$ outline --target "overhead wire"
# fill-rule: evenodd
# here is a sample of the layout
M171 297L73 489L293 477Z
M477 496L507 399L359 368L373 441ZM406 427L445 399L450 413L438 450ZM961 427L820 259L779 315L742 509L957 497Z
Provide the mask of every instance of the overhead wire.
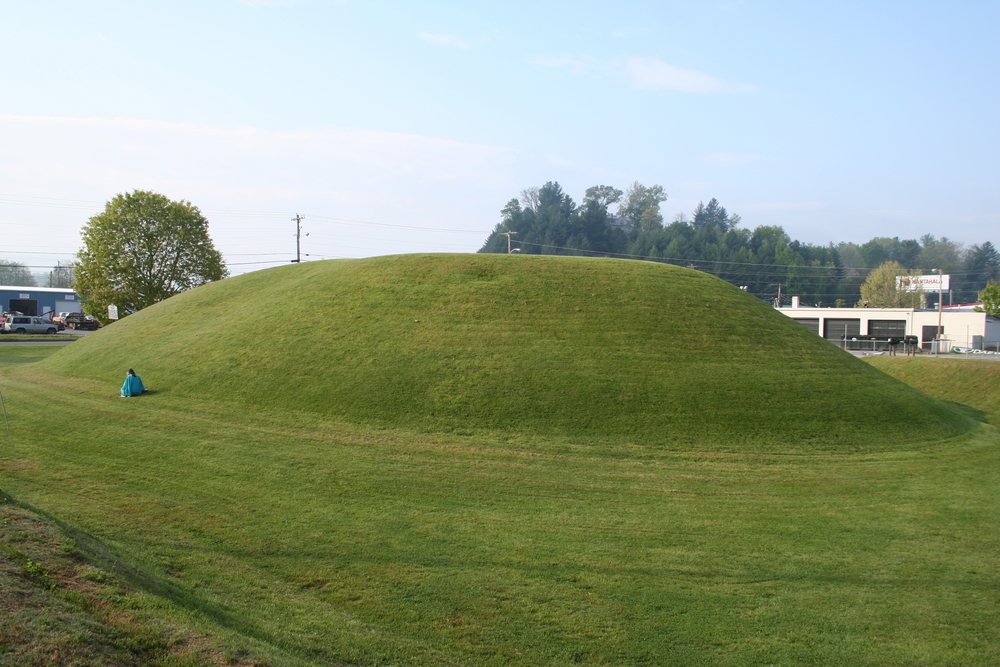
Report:
M844 273L872 271L874 267L844 267L745 262L722 260L694 259L622 253L610 253L615 257L666 262L667 263L711 267L718 272L744 273L747 280L755 279L762 280L788 277L788 270L833 271ZM306 219L331 224L339 224L397 230L409 230L425 233L472 234L488 237L490 233L482 230L451 229L404 225L305 213ZM73 209L77 210L103 206L100 202L84 200L5 194L0 192L0 204ZM207 215L227 218L278 219L290 216L291 212L232 209L200 209ZM594 255L609 254L586 249L524 241L519 241L520 246L529 245ZM321 247L331 247L378 252L383 248L363 246L337 244L315 244ZM404 242L409 245L465 247L458 244L446 244L412 240ZM227 256L278 256L292 253L223 253ZM954 271L949 274L958 278L975 275L976 271ZM249 230L238 234L266 235L275 233L267 230ZM3 252L7 254L39 254L31 251L12 250ZM45 252L50 255L75 256L76 252ZM238 262L233 266L273 263L278 262ZM355 240L379 242L379 238L349 237ZM216 232L216 238L228 236L231 232ZM744 269L719 270L723 267L748 267ZM803 278L819 278L824 276L799 275ZM239 247L246 247L252 244L232 243ZM319 253L308 253L304 256L319 256ZM33 266L27 268L49 268Z
M783 271L779 269L802 269L870 272L878 267L819 266L811 265L744 262L737 262L725 260L680 258L655 255L643 255L623 253L609 253L573 247L531 242L519 241L519 245L528 245L546 248L553 248L575 252L586 253L596 256L602 256L609 255L614 257L622 258L663 261L669 263L700 263L704 265L720 265L754 267L774 267L777 271L773 274L762 274L776 276L787 275L787 271ZM953 272L949 275L975 275L977 271L967 271L965 272Z

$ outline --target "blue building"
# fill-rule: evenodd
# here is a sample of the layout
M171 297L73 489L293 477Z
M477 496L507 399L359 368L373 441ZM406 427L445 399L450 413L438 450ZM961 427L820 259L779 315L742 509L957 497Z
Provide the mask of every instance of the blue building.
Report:
M7 286L0 286L0 307L4 311L11 311L33 316L44 316L50 313L56 314L60 312L83 312L82 303L79 297L72 288L50 288Z

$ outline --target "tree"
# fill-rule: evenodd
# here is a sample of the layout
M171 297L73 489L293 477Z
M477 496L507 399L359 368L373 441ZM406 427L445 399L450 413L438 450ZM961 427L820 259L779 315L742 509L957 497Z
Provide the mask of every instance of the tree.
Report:
M85 310L99 319L106 318L107 305L117 305L122 315L134 312L191 288L226 277L228 273L221 255L215 248L208 234L208 223L197 207L186 201L172 201L158 193L137 190L130 193L117 195L107 203L104 211L90 218L83 231L83 244L75 269L75 289L86 300Z
M974 309L978 312L984 312L993 317L1000 318L1000 284L995 280L990 280L982 291L979 292L978 297L982 304Z
M539 194L540 188L536 186L533 186L522 190L520 197L520 203L526 208L536 213L539 211Z
M880 266L891 259L889 250L883 245L877 237L860 246L859 251L863 259L865 266L872 267L876 267Z
M63 265L62 262L57 262L57 264L49 273L46 287L52 288L70 288L73 283L73 274L74 268L73 264Z
M964 260L964 278L960 298L966 298L978 293L990 280L995 280L1000 277L1000 255L991 242L987 241L981 245L974 245L966 252Z
M696 208L693 215L693 225L695 228L714 227L724 233L734 226L739 224L741 219L739 215L729 216L727 210L719 203L717 199L712 198L706 207L701 201Z
M598 205L606 207L621 200L623 193L622 191L611 186L603 185L589 187L585 192L583 200L585 204L592 201Z
M934 236L929 234L921 237L923 248L917 260L917 265L925 271L929 272L939 268L944 274L953 273L960 265L960 259L959 255L961 248L959 244L951 241L946 237L936 240Z
M618 215L626 217L634 226L645 231L662 229L662 216L659 211L659 204L668 198L662 186L658 185L647 187L636 181L625 192L625 201L619 206Z
M36 281L34 276L28 267L20 263L8 260L0 259L0 284L11 286L36 286Z
M896 277L905 276L919 276L920 272L906 269L897 262L889 260L870 272L865 282L860 288L861 300L858 305L866 304L871 307L917 308L920 304L921 296L919 292L912 292L901 290Z

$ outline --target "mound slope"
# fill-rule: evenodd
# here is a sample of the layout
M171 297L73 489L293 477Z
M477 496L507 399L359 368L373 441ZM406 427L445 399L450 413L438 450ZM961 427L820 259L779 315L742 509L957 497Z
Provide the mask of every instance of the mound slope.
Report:
M107 381L116 390L127 367L136 367L151 388L178 394L329 414L332 419L410 429L505 433L565 437L586 443L609 441L671 447L881 449L951 436L970 428L972 422L946 406L842 352L748 294L708 274L659 263L573 257L437 254L314 262L251 273L192 290L130 316L73 344L41 364L45 370Z

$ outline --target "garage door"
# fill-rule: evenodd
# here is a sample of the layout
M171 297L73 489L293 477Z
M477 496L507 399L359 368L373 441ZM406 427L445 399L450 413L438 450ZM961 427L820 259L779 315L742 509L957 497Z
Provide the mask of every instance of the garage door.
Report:
M66 312L82 312L82 304L74 299L73 301L67 300L57 300L55 303L55 313Z
M849 339L860 335L860 318L856 319L843 319L827 318L824 323L824 338L833 341L839 341L845 338Z

